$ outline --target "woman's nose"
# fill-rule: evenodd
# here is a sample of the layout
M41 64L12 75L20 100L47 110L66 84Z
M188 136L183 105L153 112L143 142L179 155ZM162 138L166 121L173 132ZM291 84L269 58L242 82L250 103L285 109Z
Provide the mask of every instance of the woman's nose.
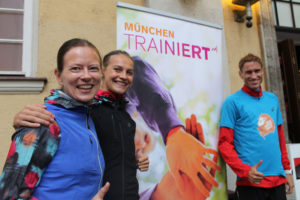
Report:
M123 72L121 72L120 75L121 78L126 79L127 77L127 75L125 71Z
M81 77L83 79L90 79L91 77L91 75L88 69L83 69Z

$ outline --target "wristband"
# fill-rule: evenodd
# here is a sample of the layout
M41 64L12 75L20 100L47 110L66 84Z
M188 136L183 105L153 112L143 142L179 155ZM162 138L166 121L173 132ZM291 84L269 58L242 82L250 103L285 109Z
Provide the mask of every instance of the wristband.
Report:
M292 172L292 169L288 170L284 170L285 173L288 174L292 174L293 170Z

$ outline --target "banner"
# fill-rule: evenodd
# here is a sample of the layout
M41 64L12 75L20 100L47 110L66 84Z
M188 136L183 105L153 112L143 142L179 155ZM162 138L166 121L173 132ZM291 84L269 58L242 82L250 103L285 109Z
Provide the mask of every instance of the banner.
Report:
M126 94L130 102L127 110L136 122L137 126L135 138L136 154L140 156L149 155L150 167L147 172L138 172L140 199L174 200L179 199L196 200L227 200L225 164L220 159L217 149L219 116L223 97L222 92L222 38L222 28L213 26L189 19L169 15L148 9L137 7L123 6L126 4L119 4L117 11L117 48L127 51L134 58L134 78L133 85Z
M300 200L300 144L287 144L287 149L289 154L290 162L292 168L293 174L292 172L293 177L294 185L295 183L294 192L290 195L290 199Z

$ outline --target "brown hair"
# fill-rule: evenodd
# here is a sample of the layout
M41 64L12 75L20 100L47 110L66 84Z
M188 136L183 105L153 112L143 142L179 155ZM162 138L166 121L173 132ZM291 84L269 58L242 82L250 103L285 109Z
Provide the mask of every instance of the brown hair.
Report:
M63 60L65 55L71 48L76 47L82 47L86 46L91 48L95 50L95 51L99 57L100 67L102 64L102 59L98 50L92 43L87 40L79 38L73 38L63 43L58 52L57 57L57 69L60 74L63 70Z
M242 71L245 63L248 62L256 62L260 64L263 69L263 65L261 59L257 56L250 53L248 54L242 58L240 59L239 63L239 67L240 71Z
M116 50L112 51L105 55L103 59L103 67L107 68L106 67L108 66L109 62L111 56L115 55L119 55L119 54L123 55L127 57L134 63L133 59L132 58L126 51L120 50Z

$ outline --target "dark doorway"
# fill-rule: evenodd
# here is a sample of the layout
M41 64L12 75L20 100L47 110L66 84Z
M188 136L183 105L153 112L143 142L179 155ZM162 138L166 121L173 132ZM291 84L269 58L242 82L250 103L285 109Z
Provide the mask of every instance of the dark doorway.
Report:
M289 138L292 143L300 143L300 69L298 64L300 59L300 46L295 46L293 40L288 39L282 41L278 43L278 49L280 58L281 72L283 81L283 85L285 100L288 128L289 134Z

